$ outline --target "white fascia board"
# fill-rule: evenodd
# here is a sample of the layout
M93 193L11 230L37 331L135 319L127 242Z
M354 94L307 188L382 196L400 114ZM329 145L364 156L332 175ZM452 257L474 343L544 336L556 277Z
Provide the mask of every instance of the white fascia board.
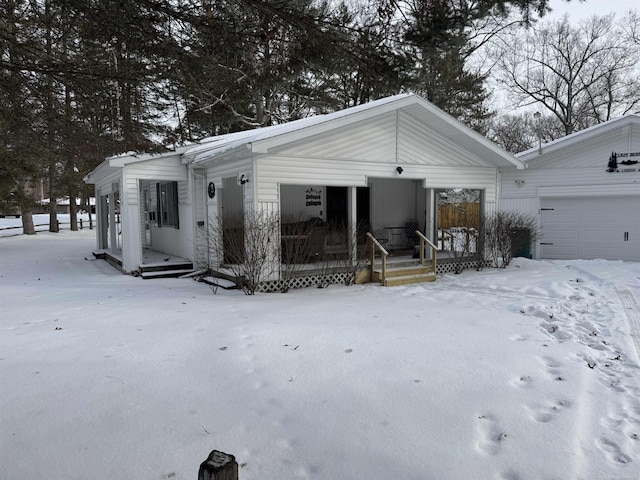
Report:
M166 152L155 154L151 154L131 155L124 157L113 158L109 159L110 166L115 167L123 167L130 164L150 161L160 159L165 159L169 158L174 157L178 159L180 155L178 152L170 151L172 152Z
M245 140L239 140L235 142L232 142L223 146L217 146L211 149L202 151L191 158L191 161L187 162L183 162L191 165L204 163L214 158L219 157L222 155L229 156L234 154L243 150L251 150L252 146L252 143Z
M128 154L124 155L120 155L109 157L99 164L95 169L85 176L84 181L94 183L96 179L102 177L102 176L111 174L114 170L123 168L126 165L139 162L146 161L156 158L162 158L163 154ZM171 152L172 155L175 155L175 152Z
M212 152L225 146L233 142L234 138L237 140L236 134L226 134L216 137L209 137L203 140L200 144L191 146L182 153L181 158L181 163L185 164L189 164L197 162L197 159L208 152Z
M102 162L93 170L86 175L83 179L84 182L88 184L94 184L98 183L101 179L106 177L112 175L115 170L117 170L110 165L110 161L111 160L107 159Z

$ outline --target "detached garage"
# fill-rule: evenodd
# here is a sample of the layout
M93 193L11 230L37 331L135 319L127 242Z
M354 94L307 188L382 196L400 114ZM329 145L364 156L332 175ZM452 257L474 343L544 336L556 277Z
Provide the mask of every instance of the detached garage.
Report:
M500 210L516 210L537 215L542 232L532 250L534 257L544 259L598 259L640 261L640 115L627 115L515 155L528 166L524 171L501 169L499 205Z

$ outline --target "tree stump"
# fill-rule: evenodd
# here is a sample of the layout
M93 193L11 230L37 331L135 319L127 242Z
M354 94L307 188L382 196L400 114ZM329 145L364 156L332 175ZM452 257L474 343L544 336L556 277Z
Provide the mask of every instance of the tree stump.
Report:
M238 480L238 465L234 456L215 450L213 450L209 455L209 457L201 464L199 469L198 480Z

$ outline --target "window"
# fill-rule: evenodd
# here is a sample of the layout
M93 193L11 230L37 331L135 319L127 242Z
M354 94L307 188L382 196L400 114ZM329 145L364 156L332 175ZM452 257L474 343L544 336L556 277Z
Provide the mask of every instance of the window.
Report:
M171 226L179 229L178 212L178 193L177 182L173 182L157 183L157 210L158 214L157 218L158 226Z

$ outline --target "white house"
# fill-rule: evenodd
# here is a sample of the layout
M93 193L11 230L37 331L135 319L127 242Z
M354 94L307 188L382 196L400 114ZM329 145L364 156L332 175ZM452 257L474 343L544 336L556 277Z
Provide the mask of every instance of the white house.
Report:
M97 248L120 258L124 272L136 272L142 263L145 248L184 258L214 268L223 262L211 247L211 228L223 214L250 210L270 212L284 216L296 214L326 222L343 222L353 227L358 222L366 223L372 232L392 232L411 220L430 239L435 240L436 196L439 190L455 188L479 190L483 211L494 211L498 200L497 180L499 168L522 168L522 164L513 156L420 97L413 95L397 95L333 113L311 117L285 124L205 139L200 144L183 147L163 154L130 154L108 158L85 178L88 183L95 184L97 203Z
M583 130L516 155L528 167L523 172L511 168L501 170L500 209L526 212L538 216L541 228L541 235L533 249L533 256L544 259L601 259L640 261L640 115L631 114Z

